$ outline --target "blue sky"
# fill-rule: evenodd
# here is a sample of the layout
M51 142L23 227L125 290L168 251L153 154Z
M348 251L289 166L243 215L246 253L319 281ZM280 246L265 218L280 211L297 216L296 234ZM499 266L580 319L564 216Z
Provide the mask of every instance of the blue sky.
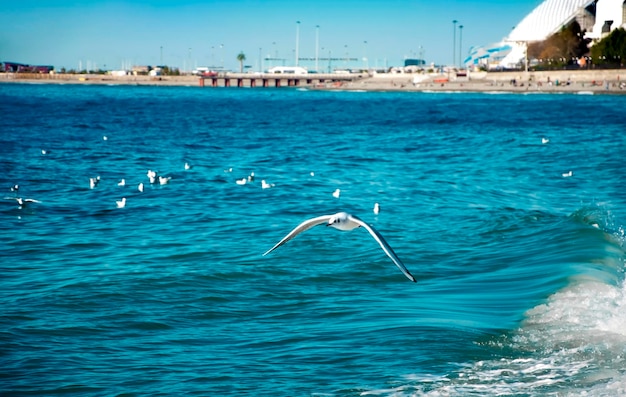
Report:
M166 0L109 1L23 0L3 3L0 8L0 61L55 65L56 69L81 67L120 69L124 66L165 64L188 70L196 66L223 66L228 69L238 69L237 54L243 51L252 70L259 70L259 58L271 57L285 59L284 64L293 65L297 46L300 57L315 58L316 34L319 39L319 57L358 58L358 62L335 61L330 67L383 66L401 65L406 57L418 57L422 53L427 63L448 64L453 61L453 20L457 20L455 58L459 58L458 51L460 39L459 25L463 25L462 36L463 58L470 46L490 44L501 40L529 13L540 4L540 0L463 1L381 0L265 0L229 0L224 1ZM263 68L282 63L278 61L263 61ZM301 61L299 65L314 68L314 62ZM328 61L319 62L319 68L328 68Z

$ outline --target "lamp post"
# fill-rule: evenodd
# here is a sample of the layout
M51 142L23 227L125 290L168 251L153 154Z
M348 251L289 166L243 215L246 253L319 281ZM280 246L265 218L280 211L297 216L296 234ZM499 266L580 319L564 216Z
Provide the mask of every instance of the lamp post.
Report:
M224 61L223 52L224 44L220 44L220 52L221 62L220 60L221 66L221 70L224 71Z
M462 51L462 39L463 25L459 25L459 64L461 68L463 66Z
M188 67L189 67L188 71L191 71L193 67L191 60L191 56L192 50L191 48L188 48L188 60L189 64Z
M328 73L330 74L332 70L331 62L332 62L331 54L331 50L329 48L328 53L328 62L329 60L328 67Z
M369 70L369 65L367 55L367 41L364 41L364 54L363 61L364 59L365 69L368 70Z
M272 44L274 52L273 56L274 58L274 62L270 62L270 67L276 66L277 64L278 63L273 63L277 61L278 55L278 51L276 49L276 44L275 40Z
M299 35L300 25L300 21L296 21L297 26L296 27L296 38L295 57L295 66L298 66L299 54Z
M318 25L316 25L316 33L315 52L315 71L318 72L319 72L318 66L319 54L319 30L320 26Z
M453 57L452 65L454 66L456 63L456 24L458 23L457 19L452 21L453 25L453 47L452 51Z

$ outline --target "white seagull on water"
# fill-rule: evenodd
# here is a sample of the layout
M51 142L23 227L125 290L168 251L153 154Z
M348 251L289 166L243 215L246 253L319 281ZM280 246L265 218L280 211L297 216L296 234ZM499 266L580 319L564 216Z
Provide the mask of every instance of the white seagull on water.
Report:
M93 189L97 186L100 181L100 176L98 176L94 178L89 178L90 184L90 188Z
M120 201L116 201L117 208L124 208L126 204L126 198L122 198Z
M378 231L356 216L344 212L340 212L333 215L325 215L309 219L303 222L294 229L281 240L273 247L263 254L264 256L292 239L300 233L305 231L317 225L326 223L326 226L331 226L340 230L346 231L361 227L365 228L379 244L386 254L402 272L406 277L415 282L416 280L410 273L389 245Z

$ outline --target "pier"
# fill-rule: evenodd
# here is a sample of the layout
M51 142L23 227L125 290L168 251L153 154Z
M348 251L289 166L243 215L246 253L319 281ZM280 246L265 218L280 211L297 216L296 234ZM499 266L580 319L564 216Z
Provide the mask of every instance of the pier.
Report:
M199 83L201 87L305 87L318 86L325 87L340 86L345 83L352 82L368 77L367 74L333 73L290 74L268 73L223 73L223 74L200 76Z

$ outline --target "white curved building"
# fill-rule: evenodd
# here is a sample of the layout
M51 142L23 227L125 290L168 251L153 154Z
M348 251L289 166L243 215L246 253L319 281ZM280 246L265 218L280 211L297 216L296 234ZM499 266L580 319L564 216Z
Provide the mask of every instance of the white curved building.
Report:
M526 42L541 41L560 30L564 26L581 17L586 13L585 8L596 1L593 0L546 0L538 6L529 14L521 20L519 24L513 29L505 41L512 42Z
M595 23L592 29L589 29L587 36L588 37L595 40L600 39L613 30L621 27L626 29L626 0L602 0L597 3L596 8Z
M626 27L626 0L545 0L524 18L520 22L503 41L499 46L503 48L510 47L509 53L503 54L494 53L492 57L475 59L471 54L465 61L466 65L470 66L474 64L486 63L491 67L509 68L518 67L524 63L526 51L528 43L544 40L575 20L579 23L583 30L587 31L586 37L596 40L600 39L613 30L622 27ZM480 54L480 51L474 51Z

